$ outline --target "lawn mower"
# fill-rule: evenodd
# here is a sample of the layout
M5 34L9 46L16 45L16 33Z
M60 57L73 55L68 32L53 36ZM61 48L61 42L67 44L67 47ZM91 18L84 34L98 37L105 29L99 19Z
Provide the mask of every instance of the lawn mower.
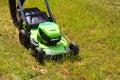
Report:
M19 39L21 44L25 46L25 47L29 49L29 50L39 61L43 61L46 55L46 57L48 57L53 56L51 57L62 55L64 54L77 55L79 52L78 46L75 43L71 42L70 42L64 38L60 31L59 26L56 22L53 16L48 3L48 0L44 0L45 2L48 13L48 15L43 11L37 8L25 8L23 9L22 7L25 1L26 0L17 0L19 1L13 0L9 0L9 7L12 19L13 19L13 23L18 27L19 31Z

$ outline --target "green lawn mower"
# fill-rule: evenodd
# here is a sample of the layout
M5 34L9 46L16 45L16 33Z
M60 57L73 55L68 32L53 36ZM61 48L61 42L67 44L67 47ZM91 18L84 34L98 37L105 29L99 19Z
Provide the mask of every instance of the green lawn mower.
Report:
M62 35L58 24L56 24L55 20L51 12L48 2L48 0L44 0L46 5L46 7L48 11L49 16L43 11L42 11L37 8L22 8L23 4L26 1L24 0L17 0L19 1L13 0L9 0L9 7L12 19L13 19L13 23L18 27L19 31L19 39L21 44L25 46L25 47L29 49L29 50L39 61L43 61L45 56L48 57L52 56L52 57L66 54L75 55L77 55L79 52L78 46L74 43L72 42L68 42Z

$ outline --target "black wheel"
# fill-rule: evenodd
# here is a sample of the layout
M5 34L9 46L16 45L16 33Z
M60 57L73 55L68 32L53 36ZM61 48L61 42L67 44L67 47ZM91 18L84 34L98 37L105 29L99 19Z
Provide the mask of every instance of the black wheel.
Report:
M29 41L30 43L29 38L29 36L26 32L25 30L20 30L19 35L19 39L21 44L25 46L27 49L29 46Z
M76 55L80 52L79 51L78 45L72 42L73 43L70 43L69 47L71 51L71 54Z
M44 52L38 47L37 46L34 50L35 54L36 57L39 62L43 62L44 60Z

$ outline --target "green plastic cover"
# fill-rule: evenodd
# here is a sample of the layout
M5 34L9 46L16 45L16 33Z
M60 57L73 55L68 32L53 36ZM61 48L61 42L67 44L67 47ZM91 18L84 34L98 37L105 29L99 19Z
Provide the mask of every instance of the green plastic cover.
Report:
M45 34L51 38L56 38L61 36L61 33L59 27L56 23L52 22L47 22L39 24L38 28L42 30Z

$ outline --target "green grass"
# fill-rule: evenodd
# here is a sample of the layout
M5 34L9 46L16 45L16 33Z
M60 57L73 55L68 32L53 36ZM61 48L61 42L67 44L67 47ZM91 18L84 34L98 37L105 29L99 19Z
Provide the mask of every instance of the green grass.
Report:
M34 57L30 54L28 50L26 49L19 43L18 32L17 28L12 24L8 7L8 3L7 0L0 0L0 80L30 80L28 79L35 80L120 80L120 1L118 0L49 0L53 14L62 31L70 40L75 42L78 43L80 50L79 57L83 58L81 59L77 58L69 59L64 59L60 61L53 61L45 60L45 64L43 65L39 64ZM38 3L39 0L34 0L34 4L31 0L26 0L27 2L24 7L28 7L38 5L42 10L46 10L44 4L44 0L42 0Z

